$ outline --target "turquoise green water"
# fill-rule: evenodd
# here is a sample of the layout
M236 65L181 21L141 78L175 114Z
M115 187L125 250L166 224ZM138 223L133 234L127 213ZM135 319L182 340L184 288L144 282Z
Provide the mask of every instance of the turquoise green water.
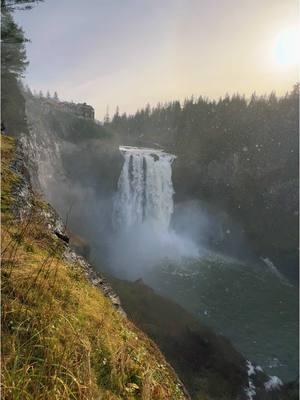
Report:
M246 358L258 364L270 375L278 375L284 382L297 378L298 372L298 288L294 287L271 271L267 266L252 266L243 264L233 260L210 256L204 259L188 260L180 264L170 263L166 261L151 271L145 278L146 282L156 289L156 291L174 300L196 316L203 323L213 328L217 332L227 336L238 350L242 352Z

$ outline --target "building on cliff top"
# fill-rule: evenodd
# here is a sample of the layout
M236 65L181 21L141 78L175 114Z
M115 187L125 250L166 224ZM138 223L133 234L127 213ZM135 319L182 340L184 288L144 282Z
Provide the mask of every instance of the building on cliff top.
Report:
M81 117L88 119L94 120L94 116L95 112L93 107L85 103L81 103L61 102L56 102L57 106L64 111L73 113L78 116Z
M56 109L74 114L79 117L87 119L94 120L95 118L95 113L94 108L86 103L78 103L62 101L56 100L57 99L42 98L42 105L43 103L45 109L49 109L49 107L55 107Z

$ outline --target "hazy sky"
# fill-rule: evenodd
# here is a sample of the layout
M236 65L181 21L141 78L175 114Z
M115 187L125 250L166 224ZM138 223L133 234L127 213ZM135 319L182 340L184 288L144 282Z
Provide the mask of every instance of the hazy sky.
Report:
M253 92L262 93L274 90L279 94L286 93L299 78L296 66L280 64L274 53L277 35L282 31L298 24L298 0L66 0L46 0L30 11L16 12L16 18L31 41L26 48L30 64L25 78L32 89L57 91L61 99L86 102L95 106L97 118L102 120L107 104L112 114L118 104L121 112L132 112L148 103L153 105L158 102L200 95L216 98L227 93L240 92L248 95Z

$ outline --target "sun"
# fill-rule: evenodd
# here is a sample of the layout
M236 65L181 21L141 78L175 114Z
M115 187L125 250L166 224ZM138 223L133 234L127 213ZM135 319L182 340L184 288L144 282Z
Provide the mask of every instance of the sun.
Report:
M275 40L274 48L273 49L273 53L276 63L280 65L291 66L295 65L300 64L300 33L298 27L289 27L279 32Z

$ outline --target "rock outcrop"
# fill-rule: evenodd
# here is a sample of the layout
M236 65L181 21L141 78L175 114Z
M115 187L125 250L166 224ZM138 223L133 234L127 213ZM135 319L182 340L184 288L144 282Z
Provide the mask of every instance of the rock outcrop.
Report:
M85 258L75 252L69 245L69 237L67 234L67 230L62 220L52 206L48 202L46 210L41 209L41 215L45 220L49 231L54 235L61 239L65 248L63 255L64 255L65 260L71 263L81 265L81 266L90 282L104 293L111 301L115 308L125 315L125 314L121 307L121 303L119 297L113 290L109 284L88 262ZM13 196L15 201L13 203L13 211L16 217L21 219L25 216L29 214L33 206L33 199L35 195L32 189L29 172L25 162L26 157L25 156L20 142L18 142L16 148L14 161L12 161L11 168L18 177L17 183L14 184L13 189Z

